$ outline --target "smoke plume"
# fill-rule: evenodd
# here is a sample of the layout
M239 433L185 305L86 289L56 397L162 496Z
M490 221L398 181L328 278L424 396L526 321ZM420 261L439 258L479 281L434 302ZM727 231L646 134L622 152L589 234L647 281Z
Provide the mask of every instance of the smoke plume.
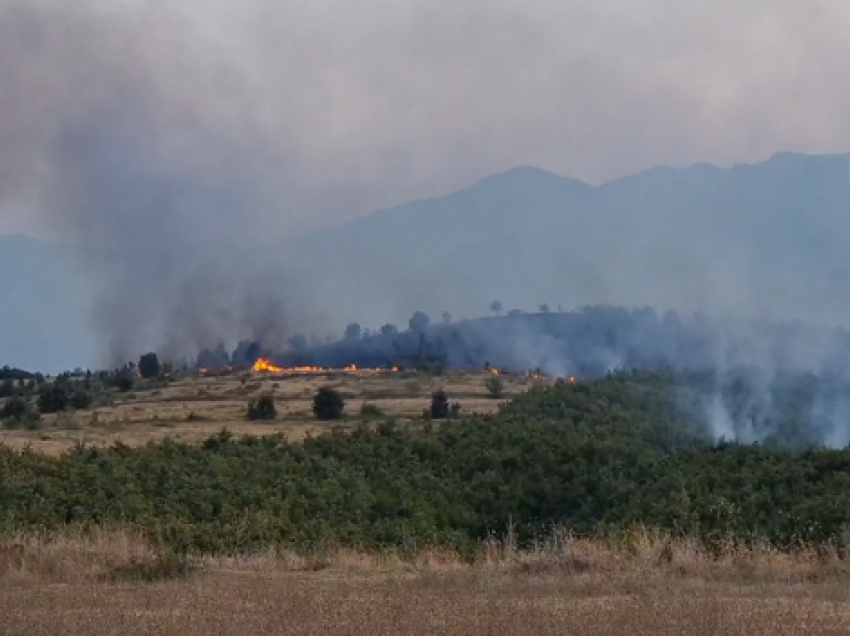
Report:
M20 227L86 248L86 275L99 281L91 326L104 345L103 362L118 363L150 347L172 356L243 337L284 340L291 332L324 332L327 312L344 304L358 321L356 280L333 283L333 270L316 261L309 286L269 255L280 240L394 203L453 190L489 173L528 163L595 182L654 165L759 159L780 149L843 150L850 146L849 92L835 80L850 49L846 34L850 12L833 2L756 1L745 4L719 0L707 8L673 6L665 0L650 0L637 9L615 0L594 3L384 0L369 3L193 0L180 4L134 0L0 0L0 227ZM641 237L623 236L630 253L657 253L664 262L627 287L616 271L579 265L589 290L682 293L676 249L655 251L664 228L651 228ZM369 253L359 255L365 276L378 271L387 297L381 309L413 309L395 297L440 295L441 310L466 294L462 277L447 295L426 270L394 277L393 267ZM746 296L772 291L764 286L732 290L741 266L735 260L719 263L716 284L705 294Z

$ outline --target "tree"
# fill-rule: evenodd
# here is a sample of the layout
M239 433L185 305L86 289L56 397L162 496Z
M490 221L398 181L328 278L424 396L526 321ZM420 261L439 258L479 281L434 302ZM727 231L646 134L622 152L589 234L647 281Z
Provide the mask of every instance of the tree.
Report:
M336 420L342 417L345 405L345 401L340 393L331 387L327 386L319 388L313 400L313 412L316 418L322 420Z
M395 325L387 323L380 328L380 333L386 337L390 337L394 336L398 334L398 329Z
M233 364L238 365L253 365L260 356L261 352L261 348L258 343L246 340L239 341L230 358ZM200 357L198 361L199 366L206 366L200 363Z
M71 407L77 410L88 409L92 402L92 396L88 391L82 390L77 390L72 393L70 400Z
M441 315L444 323L446 324L450 324L452 320L452 314L447 311L443 311Z
M349 323L346 328L344 336L346 340L356 340L360 338L362 333L361 326L357 323Z
M515 308L517 309L513 309L508 312L508 316L513 317L519 316L523 313L521 309Z
M547 314L551 312L550 306L546 303L542 303L539 307L539 311L542 313Z
M428 327L430 323L430 317L422 311L416 311L409 320L409 327L412 331L420 333L425 331Z
M249 420L272 420L276 418L277 412L273 396L265 394L250 402L247 411L247 416Z
M499 315L502 311L503 307L501 301L495 300L490 304L490 310L494 313Z
M38 399L38 405L39 411L43 414L55 413L65 410L69 403L69 394L67 389L61 383L55 382L53 384L45 385L40 392Z
M0 385L0 398L6 397L10 397L14 395L15 391L14 381L10 378L6 378Z
M138 371L142 378L148 379L157 377L162 369L156 353L151 352L141 356L138 363Z
M134 387L134 380L133 375L125 371L118 371L109 377L108 384L116 388L122 392L128 392Z
M245 357L244 362L248 364L252 365L261 357L262 353L262 348L259 342L253 341L246 346L245 352Z
M443 389L440 389L432 394L430 410L431 419L443 419L448 417L450 407L447 395Z
M504 382L499 376L493 375L485 380L485 387L492 398L497 399L502 396L504 388Z
M18 397L12 397L5 402L0 412L0 419L12 419L19 421L25 418L30 413L30 407L28 402L22 398Z

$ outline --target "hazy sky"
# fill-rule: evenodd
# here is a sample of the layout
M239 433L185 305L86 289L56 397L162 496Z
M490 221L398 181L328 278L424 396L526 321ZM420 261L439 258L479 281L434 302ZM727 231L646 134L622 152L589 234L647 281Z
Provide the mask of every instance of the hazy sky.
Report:
M194 0L181 3L99 0L0 0L0 232L23 230L68 235L56 210L90 205L93 180L126 193L166 179L178 193L212 183L228 192L224 212L201 205L185 194L185 207L226 232L236 227L272 238L330 224L409 199L446 193L493 172L528 163L595 183L660 164L679 166L706 160L722 165L761 160L778 151L837 152L850 150L850 87L844 67L850 56L850 4L831 0L771 0L682 2L678 0L509 1L501 0L325 0ZM104 169L133 156L116 177Z

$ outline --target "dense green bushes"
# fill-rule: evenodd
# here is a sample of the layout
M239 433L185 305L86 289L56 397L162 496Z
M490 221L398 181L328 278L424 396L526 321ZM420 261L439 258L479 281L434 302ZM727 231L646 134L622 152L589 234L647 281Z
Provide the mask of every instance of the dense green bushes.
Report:
M744 539L766 538L783 547L798 541L842 541L850 516L850 450L790 450L780 446L712 444L698 418L689 417L682 405L682 391L700 385L696 377L684 383L668 374L621 374L593 383L562 384L550 389L535 389L501 409L497 415L459 422L451 420L409 430L388 423L350 433L334 432L293 445L278 437L235 439L223 432L200 446L164 442L133 449L121 445L106 451L80 447L56 459L27 452L0 451L0 530L53 527L69 523L125 523L139 526L174 549L194 551L251 550L275 542L306 548L330 542L373 548L392 546L410 550L425 544L446 544L464 550L491 532L502 532L513 522L521 540L531 540L554 523L567 524L580 533L610 532L640 523L699 536L710 542L729 537Z

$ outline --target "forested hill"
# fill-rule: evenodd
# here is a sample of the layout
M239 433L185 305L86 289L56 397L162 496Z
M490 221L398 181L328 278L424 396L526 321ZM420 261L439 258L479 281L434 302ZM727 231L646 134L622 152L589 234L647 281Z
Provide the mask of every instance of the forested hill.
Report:
M349 325L344 338L332 343L311 345L304 334L292 336L287 349L274 356L281 365L308 364L338 368L352 363L367 367L416 364L421 357L433 359L450 368L482 368L485 364L520 373L536 369L553 376L597 377L615 369L658 369L723 370L746 365L770 376L779 372L808 372L850 378L850 331L797 322L759 321L740 318L682 314L671 311L660 313L651 308L630 309L611 306L591 306L570 312L537 312L529 314L493 316L447 323L417 311L404 326L385 325L376 331L366 332L356 322ZM215 366L215 356L205 351L202 366Z
M89 524L132 524L160 543L179 551L246 551L281 544L304 549L324 545L411 549L436 543L467 551L492 532L503 533L511 522L526 542L561 524L580 534L603 534L641 524L700 538L713 546L724 540L769 541L784 549L799 542L844 545L850 514L850 451L788 445L795 427L808 425L792 407L775 408L772 415L790 426L772 441L758 445L714 444L683 405L681 387L699 388L707 378L693 377L684 382L668 374L642 373L615 374L602 380L534 389L493 416L418 423L407 428L389 422L348 433L329 434L293 444L276 437L235 439L225 432L198 446L169 441L138 448L77 448L58 458L0 448L0 532ZM733 388L729 396L747 404L746 395Z

